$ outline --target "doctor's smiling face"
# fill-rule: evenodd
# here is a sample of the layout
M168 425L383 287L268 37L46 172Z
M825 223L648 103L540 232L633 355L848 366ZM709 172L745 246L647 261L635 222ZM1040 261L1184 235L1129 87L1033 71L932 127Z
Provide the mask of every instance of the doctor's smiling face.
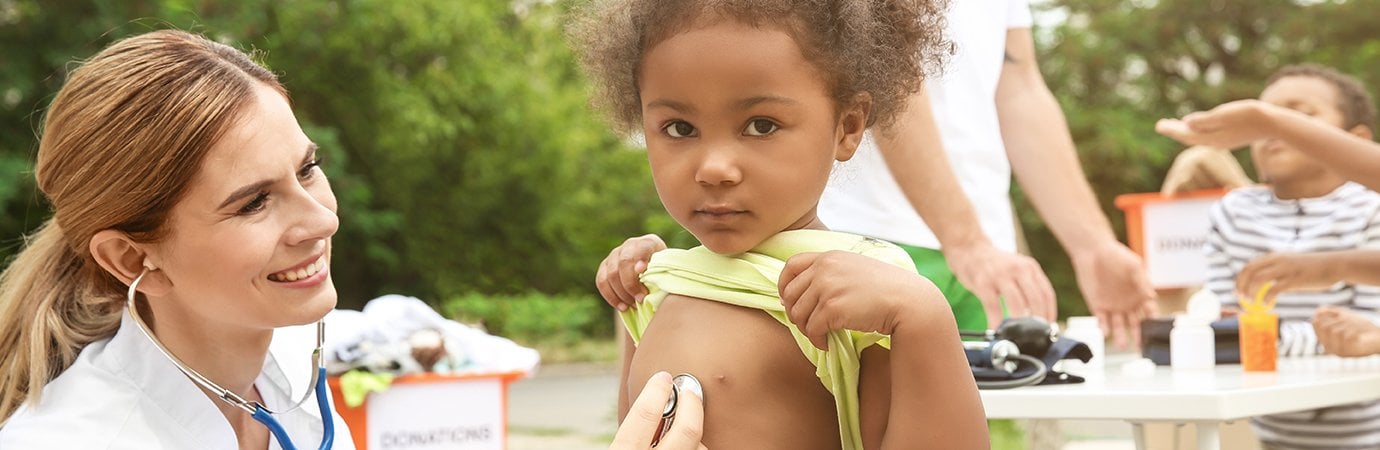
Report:
M147 261L157 267L163 287L149 294L157 330L166 324L223 324L231 328L259 330L316 322L335 306L337 297L329 271L331 237L337 230L336 200L321 168L316 146L304 135L283 94L256 82L254 98L234 125L213 145L183 197L169 214L167 239L150 246Z

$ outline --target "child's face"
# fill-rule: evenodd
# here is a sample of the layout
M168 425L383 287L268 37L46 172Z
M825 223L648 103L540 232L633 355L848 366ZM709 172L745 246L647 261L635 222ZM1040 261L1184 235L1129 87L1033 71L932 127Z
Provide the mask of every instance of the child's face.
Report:
M655 45L645 54L640 71L640 90L649 161L661 201L671 215L709 249L720 254L741 254L782 230L823 227L816 216L816 207L834 162L849 159L860 141L865 121L865 107L848 108L841 114L815 67L806 61L793 37L773 28L756 28L734 23L719 23L677 34Z
M1339 128L1344 126L1345 115L1337 106L1339 101L1337 89L1331 83L1315 77L1301 76L1288 76L1280 79L1265 88L1260 97L1261 101L1295 110L1314 117ZM1259 175L1264 182L1275 184L1316 178L1320 174L1327 171L1326 167L1281 140L1268 139L1255 142L1251 145L1252 156Z

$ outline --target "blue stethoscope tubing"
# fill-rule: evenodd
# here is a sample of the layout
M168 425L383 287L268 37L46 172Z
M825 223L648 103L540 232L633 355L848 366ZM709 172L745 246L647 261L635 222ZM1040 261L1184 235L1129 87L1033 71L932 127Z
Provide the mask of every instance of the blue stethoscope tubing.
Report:
M318 450L328 450L333 447L334 431L334 421L332 417L326 389L326 372L324 367L318 369L318 376L315 388L315 394L324 425L322 440ZM261 405L255 404L255 412L250 416L265 426L274 436L279 443L283 450L297 450L286 431L276 419Z
M272 434L283 450L297 450L286 431L282 426L263 405L256 401L247 400L224 388L185 364L162 345L139 315L135 301L138 283L151 269L147 266L130 284L127 296L127 310L137 326L165 357L176 366L179 371L200 387L212 393L225 402L249 413L253 419L264 425ZM319 450L328 450L333 447L334 435L334 420L329 403L326 372L321 356L324 337L324 322L317 321L317 343L313 353L313 360L316 370L313 374L314 390L323 424L323 434ZM289 411L298 407L294 405Z

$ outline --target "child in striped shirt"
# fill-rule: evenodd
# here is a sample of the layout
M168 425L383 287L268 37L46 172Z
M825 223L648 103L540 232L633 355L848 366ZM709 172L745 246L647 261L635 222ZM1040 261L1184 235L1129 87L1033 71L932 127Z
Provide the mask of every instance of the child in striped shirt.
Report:
M1355 254L1380 248L1380 194L1348 180L1300 150L1276 139L1255 141L1250 147L1261 185L1232 190L1212 211L1209 240L1209 280L1207 286L1228 307L1237 307L1239 295L1254 295L1243 290L1263 273L1273 278L1301 277L1329 280L1277 294L1281 333L1280 349L1283 355L1317 354L1320 342L1312 324L1315 314L1322 320L1377 321L1380 304L1380 286L1357 284L1348 280L1346 261ZM1288 66L1271 77L1259 100L1298 111L1370 140L1377 112L1368 92L1357 80L1320 65ZM1252 423L1260 440L1270 449L1380 449L1380 402L1368 402L1329 408L1253 418Z

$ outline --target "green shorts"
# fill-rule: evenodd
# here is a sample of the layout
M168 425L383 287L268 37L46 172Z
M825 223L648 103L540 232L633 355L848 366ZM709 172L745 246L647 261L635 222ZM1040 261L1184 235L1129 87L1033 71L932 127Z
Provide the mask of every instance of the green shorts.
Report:
M945 258L940 250L896 244L910 255L919 273L933 282L947 299L953 311L959 331L986 331L987 322L984 308L979 298L960 283L948 266Z

